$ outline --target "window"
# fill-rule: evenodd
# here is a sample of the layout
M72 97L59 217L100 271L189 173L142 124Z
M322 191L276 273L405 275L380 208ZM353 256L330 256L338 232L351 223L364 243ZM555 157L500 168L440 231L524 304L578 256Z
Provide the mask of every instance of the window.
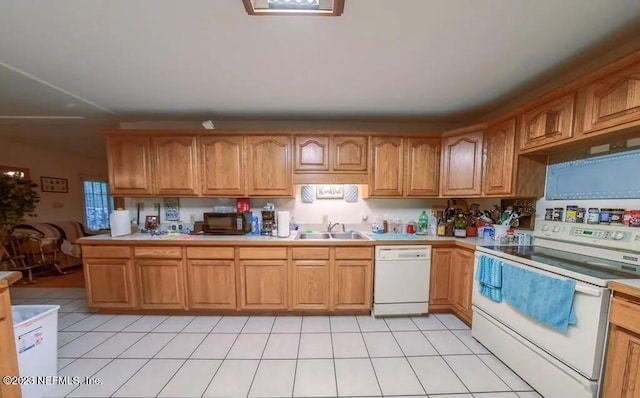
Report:
M109 229L109 214L114 210L114 200L109 194L107 182L91 180L85 180L83 183L85 202L86 225L90 230Z

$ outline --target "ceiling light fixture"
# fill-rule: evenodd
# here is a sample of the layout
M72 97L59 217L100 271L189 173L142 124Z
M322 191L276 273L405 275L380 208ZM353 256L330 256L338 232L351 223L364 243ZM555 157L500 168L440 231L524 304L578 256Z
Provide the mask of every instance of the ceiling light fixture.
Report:
M246 10L249 15L279 15L318 16L340 16L344 8L344 0L242 0Z

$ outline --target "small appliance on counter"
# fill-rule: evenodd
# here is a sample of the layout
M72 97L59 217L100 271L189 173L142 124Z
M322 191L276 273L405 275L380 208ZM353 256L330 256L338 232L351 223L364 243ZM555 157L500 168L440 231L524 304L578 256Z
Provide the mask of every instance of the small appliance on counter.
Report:
M275 215L275 210L261 210L262 219L261 230L261 235L272 236L275 226L276 222Z
M251 232L251 223L252 215L250 212L242 213L225 213L212 212L203 214L203 226L202 226L204 234L219 235L243 235Z

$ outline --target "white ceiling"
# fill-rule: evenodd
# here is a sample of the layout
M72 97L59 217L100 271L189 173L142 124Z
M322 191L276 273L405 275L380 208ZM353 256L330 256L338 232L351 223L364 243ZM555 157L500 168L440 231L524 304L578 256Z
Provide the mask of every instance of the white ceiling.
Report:
M98 129L127 121L152 120L261 119L445 119L469 114L501 100L546 73L630 26L640 26L640 0L346 0L342 17L248 17L240 0L0 0L0 138L36 141L104 157L104 147ZM22 119L26 117L55 117L59 119Z

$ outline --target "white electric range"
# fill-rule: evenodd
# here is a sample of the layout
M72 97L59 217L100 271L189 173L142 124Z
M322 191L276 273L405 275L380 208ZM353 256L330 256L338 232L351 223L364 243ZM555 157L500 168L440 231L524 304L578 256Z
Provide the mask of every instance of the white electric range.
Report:
M534 320L504 302L496 302L479 293L479 284L475 280L472 297L473 311L472 335L546 398L596 398L598 394L608 320L610 292L607 286L611 280L640 279L640 229L621 226L599 225L538 221L534 233L535 243L531 246L495 246L477 247L475 270L481 257L500 260L504 264L518 267L557 279L568 279L576 281L573 308L578 323L569 326L567 333L563 333Z

